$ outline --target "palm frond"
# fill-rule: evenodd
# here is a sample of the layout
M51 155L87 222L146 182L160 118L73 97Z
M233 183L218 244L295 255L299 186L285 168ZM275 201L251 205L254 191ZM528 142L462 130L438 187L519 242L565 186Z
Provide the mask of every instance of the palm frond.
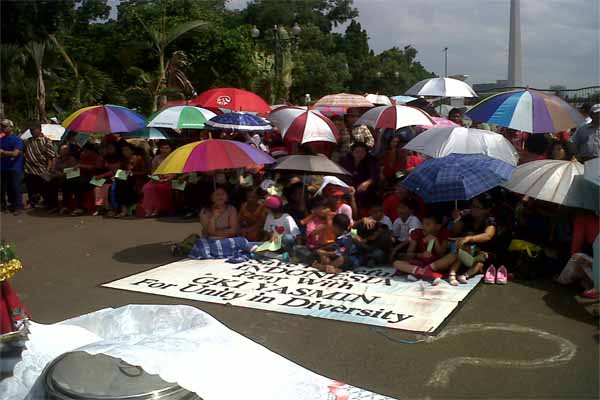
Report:
M189 21L178 25L173 28L166 33L163 39L162 45L164 49L170 44L178 38L184 34L194 29L202 27L208 26L207 22L200 20L196 20L192 21Z

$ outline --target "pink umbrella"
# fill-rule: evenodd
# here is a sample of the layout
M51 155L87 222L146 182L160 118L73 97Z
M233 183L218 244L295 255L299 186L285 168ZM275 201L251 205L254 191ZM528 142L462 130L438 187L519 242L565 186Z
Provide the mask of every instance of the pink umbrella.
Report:
M444 117L431 117L434 122L436 127L458 127L461 126L457 124Z
M281 107L271 112L268 118L280 131L284 141L289 143L294 142L303 144L313 142L323 142L336 143L339 137L339 133L333 122L319 112L311 110L305 110L294 107Z

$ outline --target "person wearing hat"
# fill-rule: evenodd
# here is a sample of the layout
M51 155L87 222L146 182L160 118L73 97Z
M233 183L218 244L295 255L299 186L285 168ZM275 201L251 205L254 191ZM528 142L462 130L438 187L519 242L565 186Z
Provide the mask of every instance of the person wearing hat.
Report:
M24 164L23 153L24 144L22 139L13 132L14 123L8 119L4 119L0 121L0 127L5 135L0 140L0 167L1 207L3 211L8 208L16 215L20 214L23 208L22 201L21 187L23 176L23 168Z
M570 139L573 149L572 151L580 162L584 162L590 159L598 157L600 154L600 104L596 104L591 107L590 112L591 122L581 126L574 132Z

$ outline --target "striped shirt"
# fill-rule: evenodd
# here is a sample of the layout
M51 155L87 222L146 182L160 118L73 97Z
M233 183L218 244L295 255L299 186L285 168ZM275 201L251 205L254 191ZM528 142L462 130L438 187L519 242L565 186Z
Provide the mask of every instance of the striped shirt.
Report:
M25 173L39 176L49 172L49 162L55 158L56 158L56 153L50 139L41 136L36 138L32 137L26 140L24 148L25 168Z

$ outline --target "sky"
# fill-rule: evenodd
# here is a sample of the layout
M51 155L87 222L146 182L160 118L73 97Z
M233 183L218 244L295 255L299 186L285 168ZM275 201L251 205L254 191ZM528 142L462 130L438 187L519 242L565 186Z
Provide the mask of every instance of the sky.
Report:
M443 48L448 47L448 75L462 74L470 76L467 81L472 84L493 82L507 78L509 23L510 0L354 0L354 5L359 11L358 21L368 33L370 47L377 53L394 46L401 48L411 44L418 52L417 59L429 70L441 76L444 72L444 59ZM536 88L547 88L552 85L563 85L570 89L600 85L600 0L521 0L521 23L523 84ZM228 7L232 9L244 8L249 0L229 0ZM336 28L339 33L344 31L344 26ZM114 5L120 0L108 0Z
M354 5L359 11L358 21L368 33L370 47L377 53L394 46L401 48L410 44L418 50L417 58L427 69L441 76L444 71L444 59L443 48L448 46L448 75L466 74L470 84L493 82L507 77L510 0L354 0ZM599 85L600 79L600 0L521 0L521 23L523 83L536 88L547 88L551 85L563 85L570 89ZM248 0L230 0L229 8L243 8Z

